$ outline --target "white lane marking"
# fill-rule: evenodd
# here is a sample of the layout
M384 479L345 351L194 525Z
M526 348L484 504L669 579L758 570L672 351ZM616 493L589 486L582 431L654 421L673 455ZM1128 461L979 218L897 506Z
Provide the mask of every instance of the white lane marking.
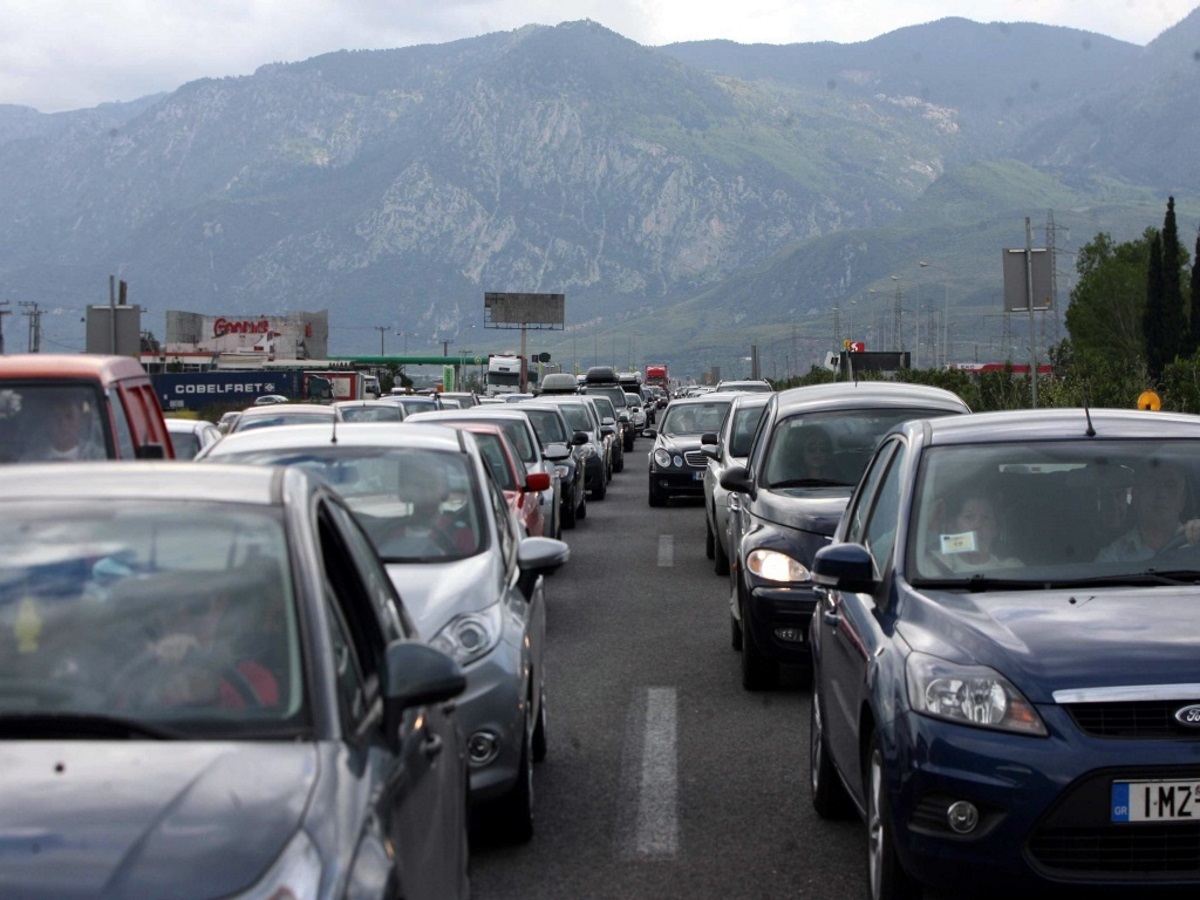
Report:
M658 560L657 565L660 567L673 567L673 535L666 534L659 536L658 555Z
M648 688L647 695L635 848L638 856L659 858L676 856L678 848L676 709L676 690L672 688Z

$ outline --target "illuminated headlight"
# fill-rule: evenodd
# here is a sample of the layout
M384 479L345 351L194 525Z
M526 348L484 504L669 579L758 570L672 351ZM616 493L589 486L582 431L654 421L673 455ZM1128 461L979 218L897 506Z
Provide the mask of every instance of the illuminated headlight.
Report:
M483 610L457 616L439 631L430 644L450 656L461 665L465 666L487 654L498 643L501 629L501 612L499 603L495 603Z
M747 567L750 572L763 579L778 582L788 582L809 581L811 576L809 571L802 563L783 553L773 550L759 549L751 552L747 558Z
M907 659L907 685L910 704L915 711L942 720L1029 735L1045 736L1047 731L1036 710L1007 679L988 667L960 665L915 651Z
M662 468L669 468L671 465L671 456L665 449L659 448L654 450L653 457L655 464Z
M236 896L236 900L276 900L280 898L317 898L319 890L322 866L316 847L305 832L300 830L292 839L273 865L258 883L247 891Z

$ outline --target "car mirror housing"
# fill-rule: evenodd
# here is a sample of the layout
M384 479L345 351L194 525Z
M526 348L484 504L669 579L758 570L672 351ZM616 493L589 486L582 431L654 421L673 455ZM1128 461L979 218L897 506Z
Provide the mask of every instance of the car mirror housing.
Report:
M544 458L553 462L557 462L569 459L571 455L571 450L565 443L554 442L546 445L542 452Z
M415 706L448 701L461 694L466 688L466 678L461 666L447 655L426 644L415 641L393 641L386 648L381 679L384 697L384 723L385 739L394 754L400 751L400 730L403 711Z
M720 479L721 486L727 490L748 494L753 496L755 492L755 483L746 466L734 465L724 471Z
M589 439L587 433L583 431L576 431L573 435L571 441L572 445L579 446L589 443Z
M877 586L874 569L874 562L868 550L860 544L845 543L830 545L822 548L815 554L812 569L813 581L819 585L856 593L873 593Z
M569 545L557 539L542 537L526 537L519 542L517 553L517 563L520 573L518 586L527 601L532 599L534 587L538 577L553 573L568 561L570 556Z
M551 485L551 478L549 474L544 472L528 473L525 481L524 490L529 492L546 491L550 489Z
M655 438L658 433L657 429L653 427L650 427L642 429L641 434L644 437L651 438Z

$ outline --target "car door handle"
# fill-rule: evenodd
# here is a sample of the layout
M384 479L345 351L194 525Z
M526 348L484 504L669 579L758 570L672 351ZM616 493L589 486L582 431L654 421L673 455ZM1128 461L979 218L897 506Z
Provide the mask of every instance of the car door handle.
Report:
M423 743L422 748L426 756L431 759L440 754L443 748L443 740L439 735L433 734L429 734Z

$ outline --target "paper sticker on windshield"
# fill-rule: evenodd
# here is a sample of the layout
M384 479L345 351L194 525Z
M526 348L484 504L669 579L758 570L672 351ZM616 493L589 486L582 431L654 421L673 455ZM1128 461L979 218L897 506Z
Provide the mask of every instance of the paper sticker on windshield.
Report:
M977 548L975 531L969 531L953 534L940 534L940 553L945 554L953 554L975 552Z

